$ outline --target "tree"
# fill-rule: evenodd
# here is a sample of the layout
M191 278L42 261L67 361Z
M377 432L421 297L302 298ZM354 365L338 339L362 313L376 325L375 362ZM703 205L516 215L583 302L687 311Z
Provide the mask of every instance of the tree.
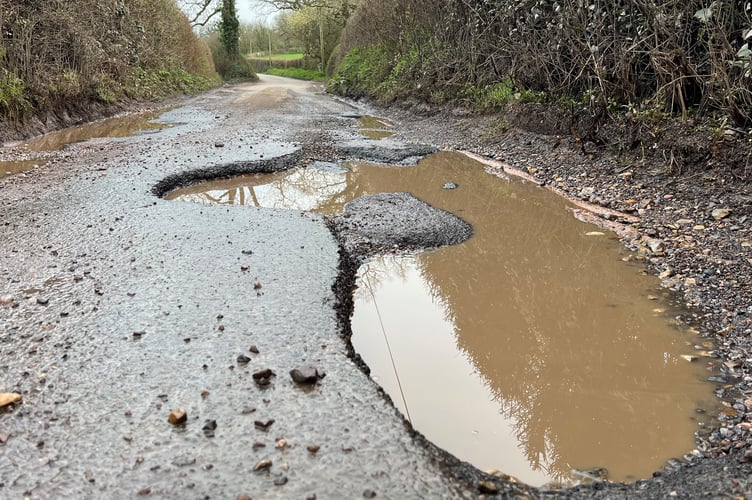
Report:
M356 4L356 0L258 0L281 10L291 12L290 25L295 28L293 35L301 40L306 46L306 51L310 56L320 58L321 70L325 70L329 56L337 43L343 28Z
M223 10L217 0L177 0L178 5L188 17L191 24L194 28L199 27L204 27Z
M222 0L221 16L221 20L219 25L220 37L221 42L226 52L230 59L234 59L239 57L239 49L240 27L235 6L235 0Z

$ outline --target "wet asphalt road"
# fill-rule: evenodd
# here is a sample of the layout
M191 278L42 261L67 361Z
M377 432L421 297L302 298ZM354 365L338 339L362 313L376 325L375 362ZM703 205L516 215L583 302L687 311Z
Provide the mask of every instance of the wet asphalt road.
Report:
M30 172L0 179L0 392L21 392L23 403L0 410L0 498L235 498L245 494L252 498L476 498L499 487L504 496L588 498L739 497L750 493L749 465L730 458L711 460L632 485L601 484L548 493L494 480L441 451L410 430L388 399L350 356L346 303L359 257L392 245L383 228L394 230L394 244L431 246L431 237L469 234L455 219L418 208L445 229L426 223L421 235L398 208L390 213L386 205L415 207L415 200L398 197L354 204L349 217L329 221L312 214L261 208L205 206L163 200L155 194L180 183L234 172L276 170L313 162L357 157L406 164L433 150L389 139L375 143L359 136L352 107L323 94L322 86L265 76L261 83L225 87L184 101L161 117L171 128L127 139L99 139L68 147L51 162ZM309 364L326 375L313 388L298 387L288 371ZM168 414L179 407L188 413L185 425L169 425ZM328 226L336 229L354 255L344 256ZM263 387L252 376L266 368L275 373Z
M263 76L262 83L227 87L187 100L161 117L172 128L128 139L96 140L68 147L61 159L24 176L0 179L0 296L12 296L13 304L0 306L0 392L20 392L23 403L0 411L0 498L69 498L234 498L243 493L255 498L361 498L375 493L380 498L453 498L476 495L472 485L449 473L443 456L407 431L403 420L374 383L348 358L346 341L340 336L332 287L338 275L338 245L320 216L261 208L206 206L161 200L152 193L153 186L169 175L230 163L264 160L315 147L319 136L363 145L352 120L340 116L353 109L322 94L321 86ZM312 365L327 375L312 389L298 387L287 372L301 365ZM188 412L186 425L170 426L167 415L178 407ZM266 388L258 385L251 374L269 367L275 374ZM212 433L203 430L209 420L217 423ZM237 362L240 355L252 358L246 363Z

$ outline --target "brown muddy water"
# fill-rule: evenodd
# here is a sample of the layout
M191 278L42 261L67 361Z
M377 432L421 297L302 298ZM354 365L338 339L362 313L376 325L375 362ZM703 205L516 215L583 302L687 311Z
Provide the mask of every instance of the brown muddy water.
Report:
M392 123L384 119L371 116L362 116L359 118L360 128L360 133L369 139L378 140L390 137L394 135L394 132L389 128L394 127Z
M109 138L126 137L142 133L161 130L170 126L169 125L157 122L157 117L165 111L146 112L110 118L78 126L71 127L32 138L17 146L33 152L56 151L69 144L80 142L95 138ZM47 163L48 159L39 158L35 159L16 161L0 161L0 178L27 171Z
M35 160L7 161L0 161L0 178L6 176L28 171L43 165L48 161L45 159L37 159Z
M159 111L139 113L105 119L83 125L71 127L39 136L31 139L21 145L32 151L51 151L58 150L69 144L85 141L94 138L109 138L126 137L151 131L157 131L169 127L169 125L155 121L164 110Z
M567 210L566 201L533 184L501 179L484 171L482 165L458 153L437 153L414 167L387 167L358 163L342 165L324 164L279 174L250 176L202 184L171 193L167 198L201 203L247 205L338 213L347 202L364 194L405 191L467 220L474 226L474 237L461 245L413 255L374 258L360 269L352 322L353 344L372 370L373 376L417 429L441 447L484 470L498 469L530 484L585 481L599 469L607 469L610 481L630 481L649 476L670 458L680 457L695 447L694 433L703 427L703 410L709 413L717 406L709 381L711 359L699 357L694 345L701 342L696 334L672 319L671 309L655 278L646 274L612 234L576 220ZM446 183L457 183L456 190L442 189Z

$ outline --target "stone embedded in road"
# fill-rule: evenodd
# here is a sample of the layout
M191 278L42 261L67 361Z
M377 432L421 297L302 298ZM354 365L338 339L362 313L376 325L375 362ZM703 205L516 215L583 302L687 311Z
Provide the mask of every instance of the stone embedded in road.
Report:
M443 189L448 190L453 190L458 188L458 184L457 184L453 182L448 182L443 185Z
M246 364L250 362L251 360L251 358L243 354L242 354L237 357L237 362L240 364Z

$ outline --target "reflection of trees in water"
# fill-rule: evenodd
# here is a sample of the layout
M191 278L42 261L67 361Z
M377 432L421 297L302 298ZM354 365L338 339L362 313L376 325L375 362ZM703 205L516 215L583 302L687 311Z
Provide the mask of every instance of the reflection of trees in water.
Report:
M456 327L457 346L466 353L507 418L513 420L517 437L532 468L546 470L551 477L567 477L573 466L587 467L603 465L570 463L569 452L592 443L623 450L625 442L643 430L641 425L660 425L659 413L672 404L659 387L662 372L673 368L677 359L634 337L646 334L644 321L624 305L639 292L633 283L625 283L625 273L607 261L615 258L595 249L602 242L582 237L576 224L561 222L569 214L556 215L549 210L516 219L512 218L490 224L460 249L454 248L420 256L420 270L435 299L447 305L447 317ZM597 402L604 391L608 394L600 406ZM620 289L629 287L624 296Z
M379 289L385 281L390 280L398 279L404 282L407 280L408 269L412 264L412 258L408 256L398 257L391 255L380 255L371 258L364 264L363 264L358 272L357 288L353 294L353 298L355 302L371 303L374 299L374 291Z
M242 205L285 209L312 210L327 213L338 213L345 204L361 194L363 188L357 181L357 177L351 170L335 173L322 171L315 168L300 168L284 174L261 174L211 182L183 189L175 195L175 199L212 205Z

